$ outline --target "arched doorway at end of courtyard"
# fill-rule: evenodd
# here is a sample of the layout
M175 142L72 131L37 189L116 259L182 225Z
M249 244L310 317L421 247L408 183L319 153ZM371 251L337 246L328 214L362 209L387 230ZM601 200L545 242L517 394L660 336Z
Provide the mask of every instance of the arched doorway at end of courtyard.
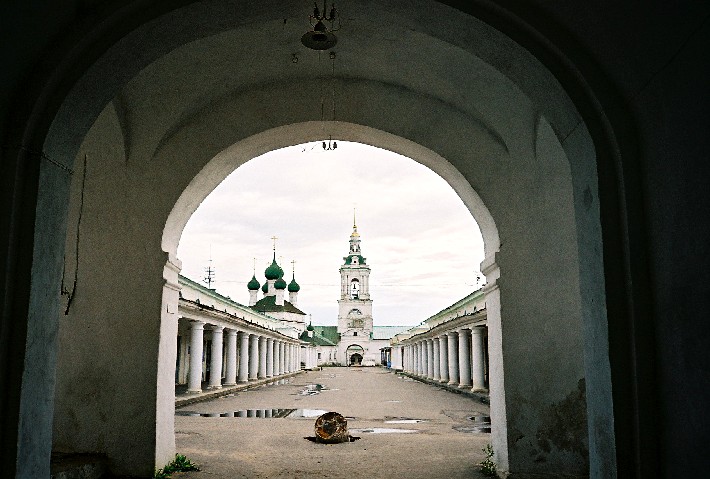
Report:
M362 365L364 355L364 351L362 347L358 345L350 345L346 351L346 356L347 364L351 366L358 366Z

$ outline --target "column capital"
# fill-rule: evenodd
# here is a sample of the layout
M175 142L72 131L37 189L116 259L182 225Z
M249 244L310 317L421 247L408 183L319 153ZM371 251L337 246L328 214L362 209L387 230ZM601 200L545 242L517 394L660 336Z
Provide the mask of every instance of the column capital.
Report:
M205 323L201 321L195 320L190 320L190 325L191 329L196 329L194 330L200 329L204 329Z
M217 332L224 332L222 331L226 328L224 326L214 325L209 325L211 326L211 330Z
M484 333L484 327L473 327L471 328L472 334L476 334L481 335Z
M237 335L239 331L238 330L225 328L227 336L235 336Z
M445 334L447 334L447 336L452 337L455 335L458 336L458 331L449 331Z

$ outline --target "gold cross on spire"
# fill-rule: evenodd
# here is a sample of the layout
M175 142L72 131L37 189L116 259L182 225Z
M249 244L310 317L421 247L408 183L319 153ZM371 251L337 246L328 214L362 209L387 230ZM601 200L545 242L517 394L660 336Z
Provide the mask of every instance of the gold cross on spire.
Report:
M273 241L273 250L275 253L276 241L278 238L276 236L272 236L271 238Z
M292 267L292 273L295 277L295 265L296 261L294 260L291 261Z

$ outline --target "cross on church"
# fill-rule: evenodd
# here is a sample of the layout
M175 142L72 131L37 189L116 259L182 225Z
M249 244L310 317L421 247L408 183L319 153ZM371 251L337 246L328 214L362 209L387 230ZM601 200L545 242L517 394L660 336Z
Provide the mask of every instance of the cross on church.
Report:
M273 250L275 251L276 240L279 239L275 236L272 236L271 238L273 241Z
M294 260L291 261L292 267L292 272L295 276L295 265L296 261Z

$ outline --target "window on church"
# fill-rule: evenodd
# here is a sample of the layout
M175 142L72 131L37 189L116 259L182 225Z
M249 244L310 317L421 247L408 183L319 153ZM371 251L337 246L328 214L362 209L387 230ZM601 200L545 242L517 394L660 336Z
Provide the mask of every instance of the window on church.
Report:
M317 359L320 360L321 358L321 354L319 351L317 354Z
M355 332L354 331L353 336L357 336L357 332Z

